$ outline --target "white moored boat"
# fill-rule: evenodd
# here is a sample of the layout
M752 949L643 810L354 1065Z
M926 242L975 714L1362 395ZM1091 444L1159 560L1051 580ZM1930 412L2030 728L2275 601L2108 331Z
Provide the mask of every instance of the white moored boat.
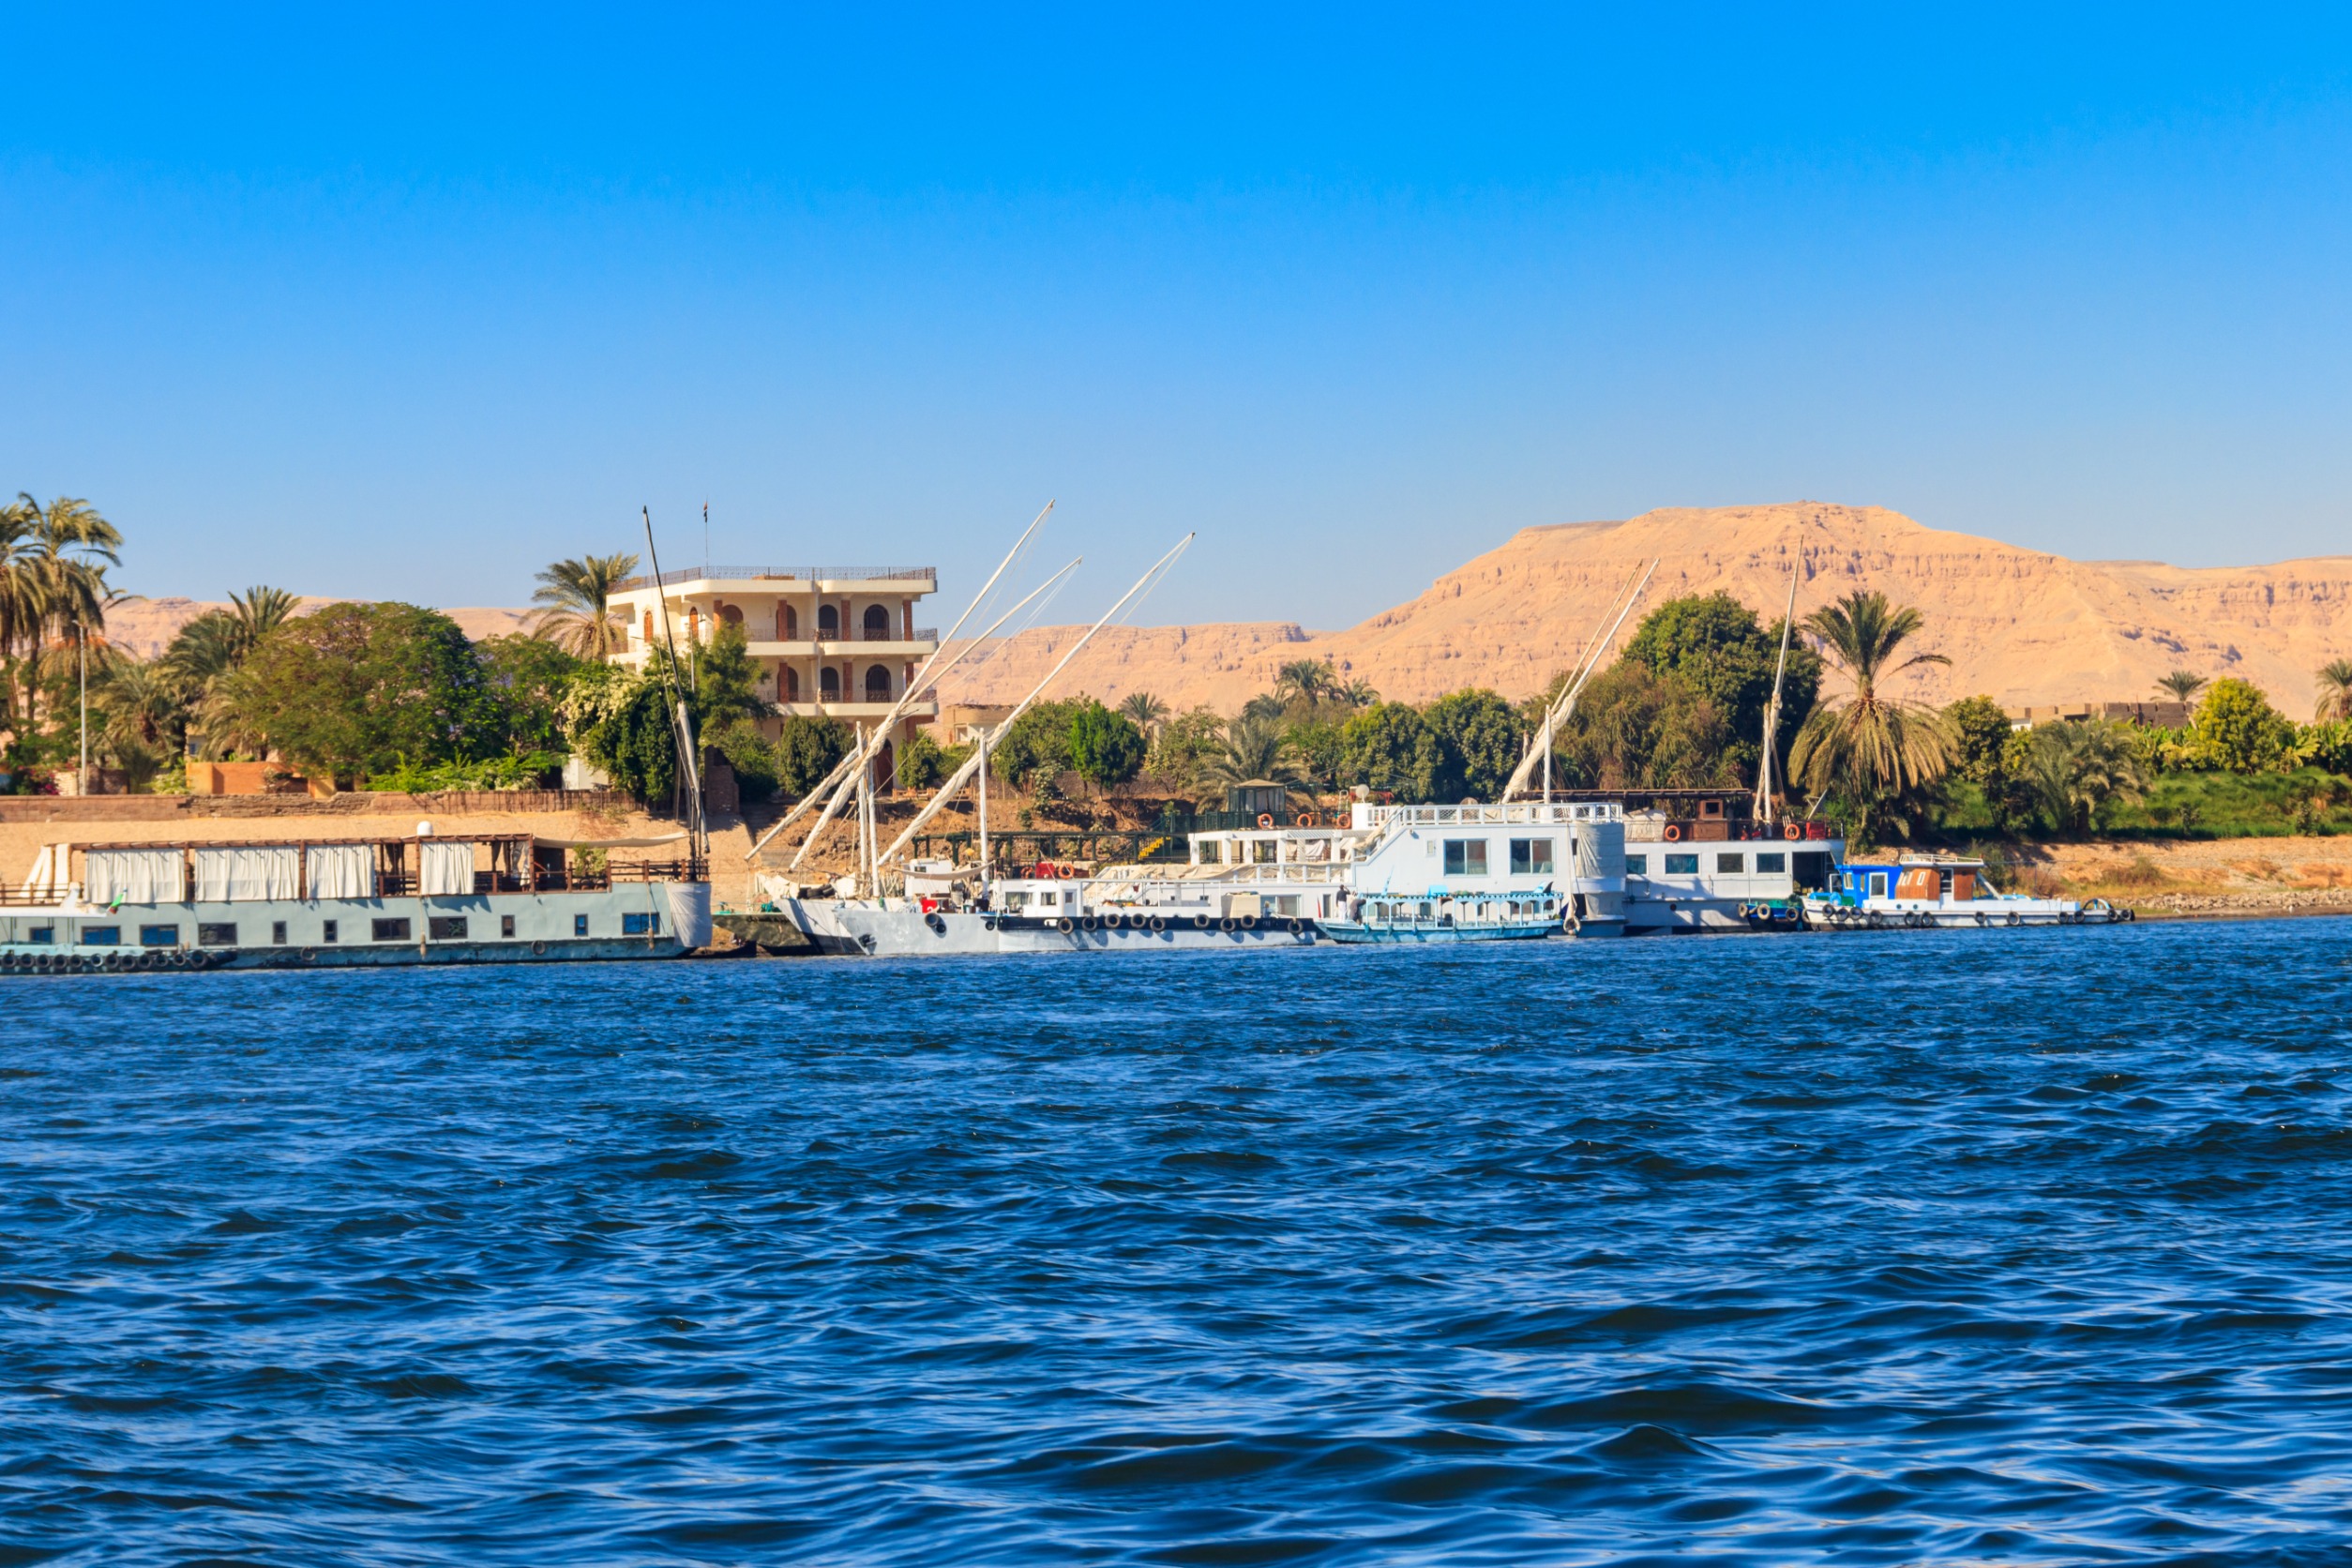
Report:
M1943 855L1904 855L1892 863L1857 863L1841 865L1834 886L1805 897L1803 917L1812 927L1831 930L1939 927L1952 928L2128 923L2134 917L2131 910L2114 908L2102 898L2087 902L1998 892L1989 881L1983 859Z
M31 975L229 968L295 968L673 957L711 942L710 884L684 833L657 838L590 841L516 836L442 837L278 843L53 844L43 848L22 886L0 900L0 974ZM654 850L665 859L626 858L631 850Z

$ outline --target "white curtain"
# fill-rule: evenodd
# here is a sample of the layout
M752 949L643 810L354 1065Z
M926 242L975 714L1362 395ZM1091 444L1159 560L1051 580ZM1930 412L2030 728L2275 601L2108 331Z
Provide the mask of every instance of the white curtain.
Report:
M182 852L176 848L95 850L85 852L84 900L89 903L110 904L117 898L133 903L180 902L185 895Z
M196 898L200 901L244 901L295 898L298 894L298 849L294 846L242 846L195 849Z
M371 844L309 846L307 850L308 896L311 898L369 898L376 895L375 851Z
M475 888L474 846L471 842L447 842L427 839L420 841L421 859L419 893L426 896L471 895Z

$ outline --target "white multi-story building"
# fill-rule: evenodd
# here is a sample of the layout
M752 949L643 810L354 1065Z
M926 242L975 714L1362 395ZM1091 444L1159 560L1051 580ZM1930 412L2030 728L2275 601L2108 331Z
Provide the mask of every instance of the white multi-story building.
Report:
M671 630L684 655L689 642L706 645L721 625L741 625L746 633L750 656L761 671L759 692L783 715L827 716L869 729L888 716L938 643L937 629L915 626L917 601L937 591L935 567L863 568L700 566L664 572L658 586L650 575L626 580L611 597L614 611L626 624L627 645L618 661L640 665L664 637L658 604L667 599ZM909 705L875 770L882 781L891 778L896 748L939 712L935 697ZM773 719L763 726L773 736L779 725Z

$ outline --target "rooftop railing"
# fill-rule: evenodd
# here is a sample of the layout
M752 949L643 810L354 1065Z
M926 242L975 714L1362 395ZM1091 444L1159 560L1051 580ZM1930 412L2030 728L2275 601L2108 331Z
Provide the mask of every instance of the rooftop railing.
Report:
M679 568L658 574L661 587L699 580L776 580L808 582L828 580L919 580L937 585L937 568L932 566L910 567L852 567L821 566L787 567L707 565ZM621 580L612 591L619 592L655 585L656 579L648 573Z

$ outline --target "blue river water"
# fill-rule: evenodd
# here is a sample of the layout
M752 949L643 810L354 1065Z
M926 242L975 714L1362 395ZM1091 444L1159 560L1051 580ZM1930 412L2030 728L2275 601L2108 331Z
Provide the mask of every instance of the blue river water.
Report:
M2352 922L2244 924L951 962L760 962L8 981L0 1093L0 1563L2345 1563L2352 1541Z

